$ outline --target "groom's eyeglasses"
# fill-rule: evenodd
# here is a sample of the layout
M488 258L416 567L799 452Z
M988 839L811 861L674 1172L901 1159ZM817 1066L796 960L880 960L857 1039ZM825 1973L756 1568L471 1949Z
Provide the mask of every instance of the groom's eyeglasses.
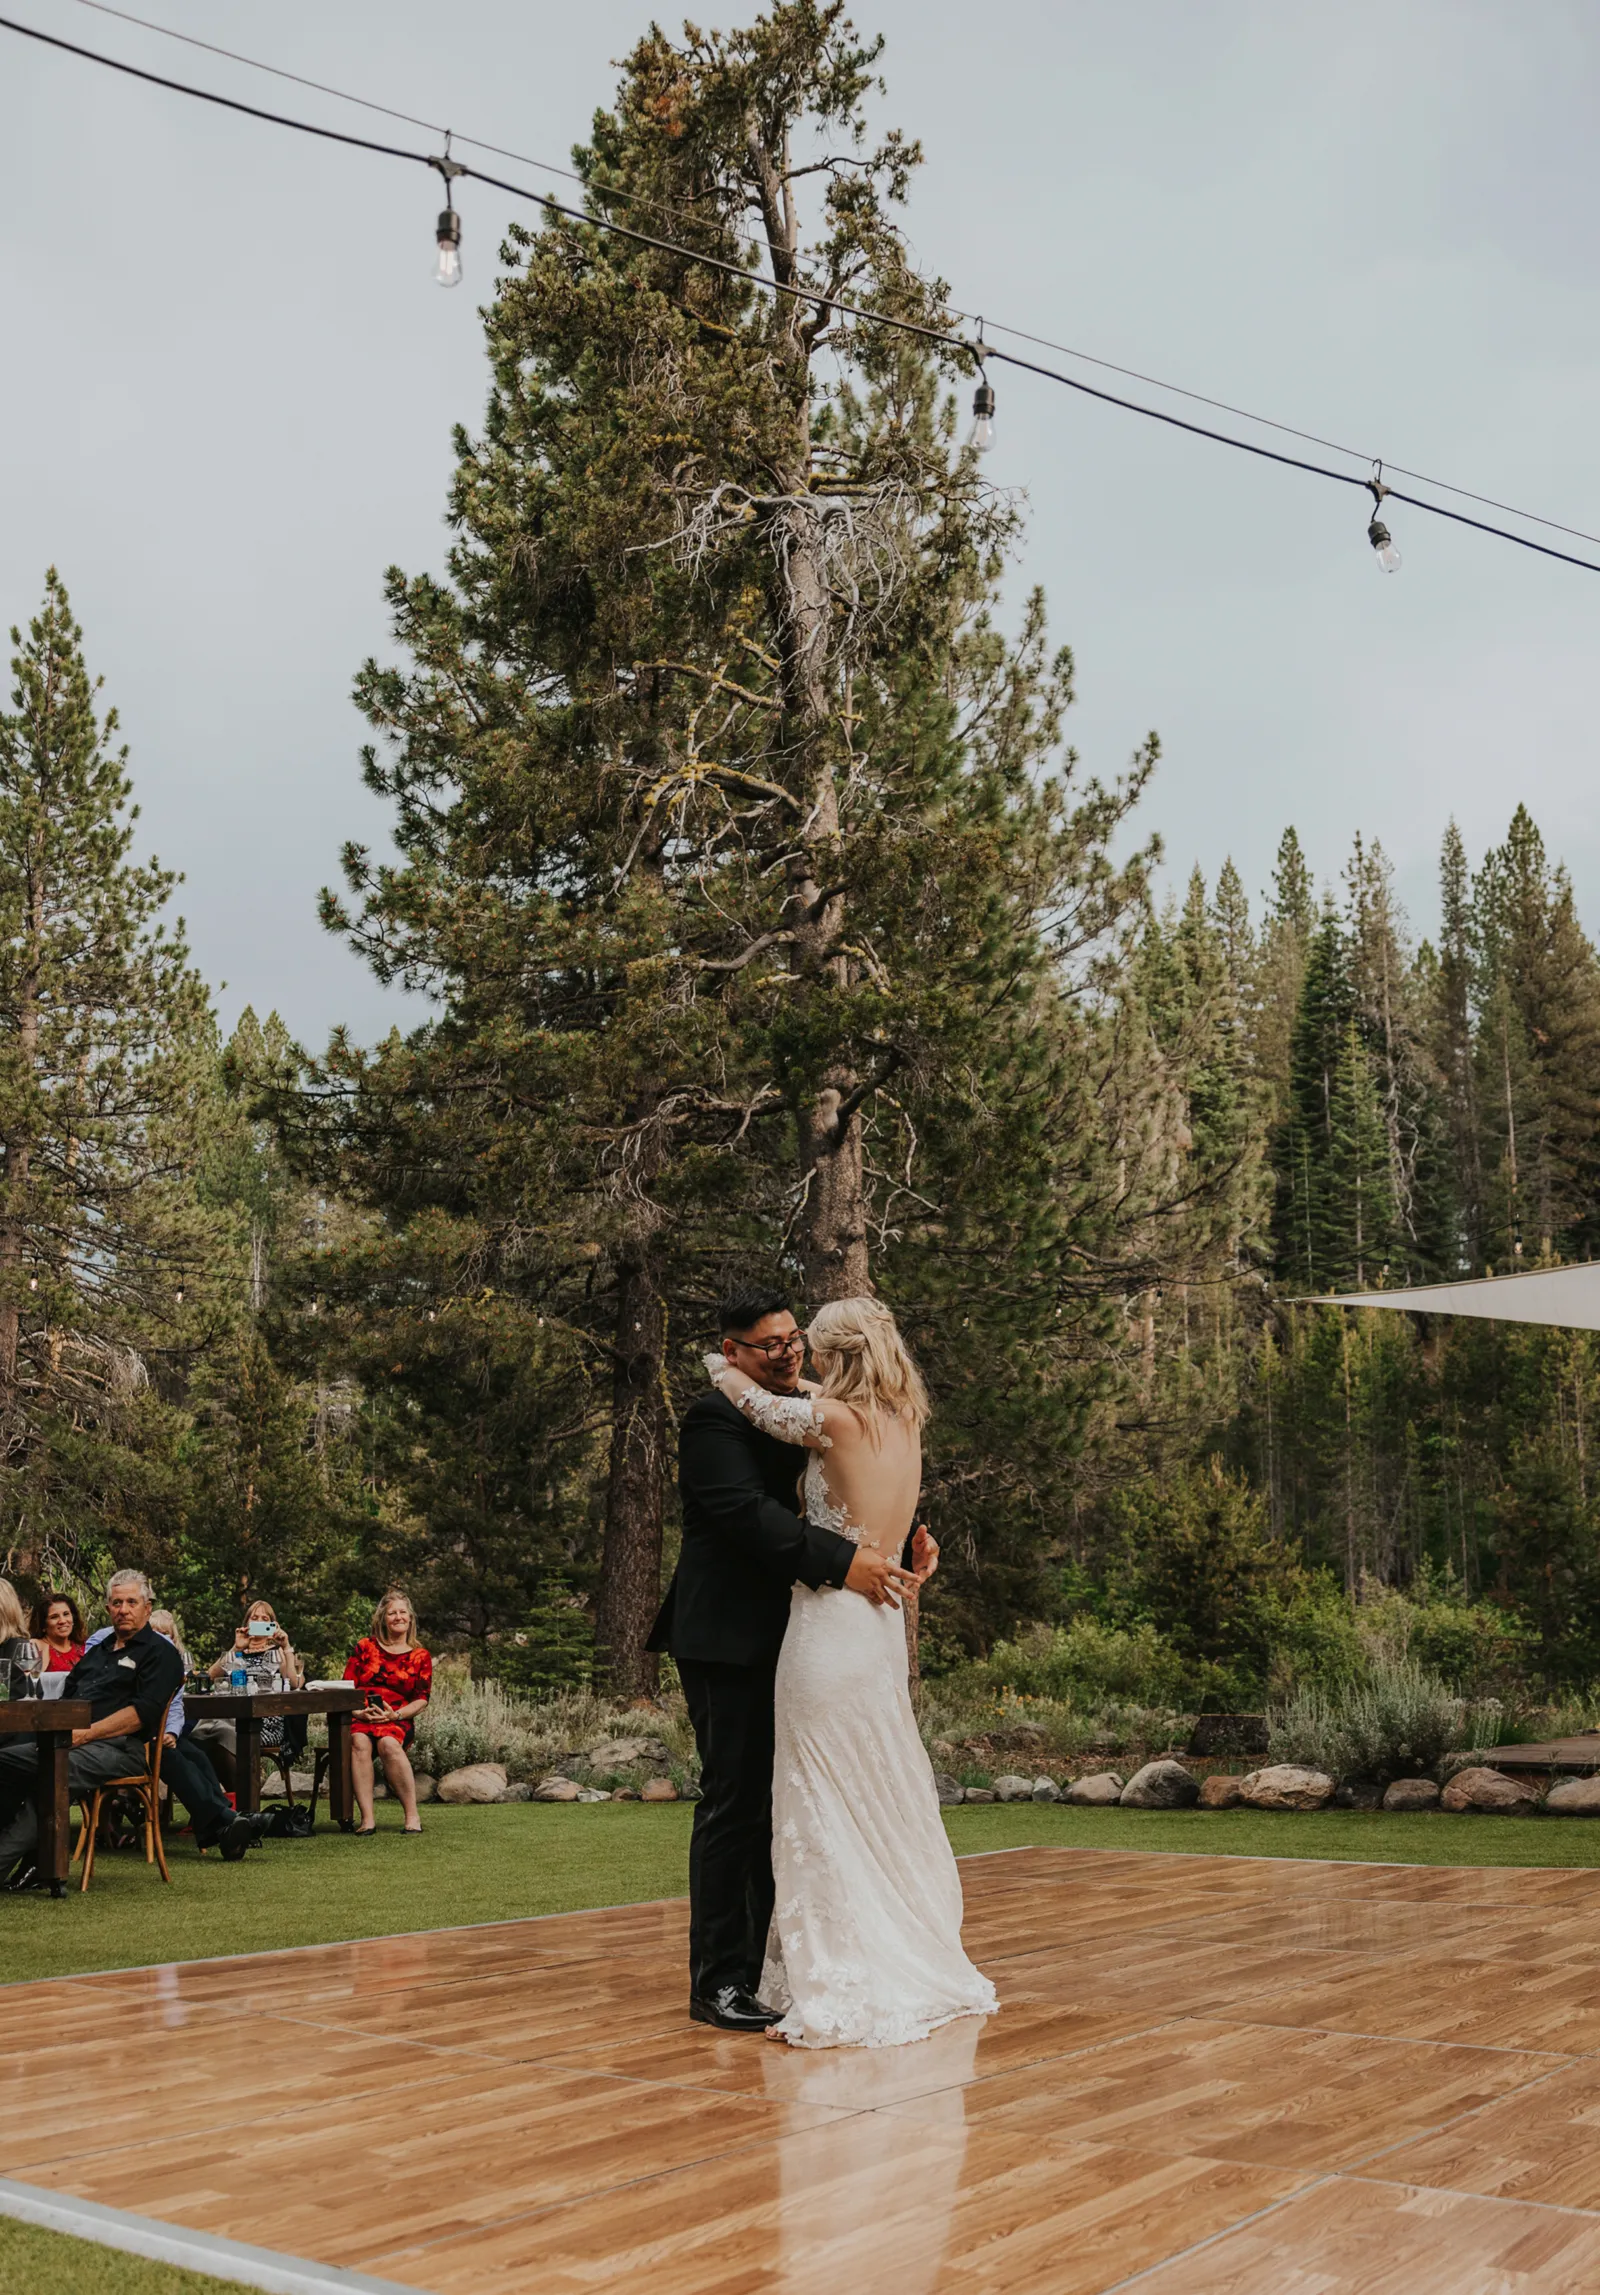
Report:
M736 1338L735 1344L762 1354L771 1362L792 1354L804 1354L806 1342L804 1332L796 1331L786 1337L757 1342Z

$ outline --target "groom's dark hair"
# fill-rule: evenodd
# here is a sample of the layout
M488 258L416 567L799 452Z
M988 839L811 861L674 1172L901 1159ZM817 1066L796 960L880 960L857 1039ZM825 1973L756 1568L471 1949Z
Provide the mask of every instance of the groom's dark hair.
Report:
M731 1291L719 1304L718 1315L720 1332L725 1335L747 1331L767 1316L791 1311L792 1304L788 1293L777 1287L746 1284Z

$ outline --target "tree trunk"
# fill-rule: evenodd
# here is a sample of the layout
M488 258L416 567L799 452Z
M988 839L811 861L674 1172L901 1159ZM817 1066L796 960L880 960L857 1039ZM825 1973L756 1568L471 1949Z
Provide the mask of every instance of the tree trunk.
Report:
M667 1416L664 1383L665 1312L648 1246L632 1242L619 1257L613 1368L612 1433L596 1639L612 1695L625 1698L653 1695L658 1683L658 1661L644 1646L660 1602Z
M774 351L789 377L795 414L792 461L780 475L779 502L772 514L769 602L779 658L783 748L805 809L803 842L787 863L785 924L794 933L789 962L797 993L822 994L851 985L851 959L839 949L845 922L840 814L830 744L835 713L829 663L834 607L823 554L819 507L812 494L809 361L826 316L794 297L779 297ZM800 1212L796 1221L807 1297L814 1302L862 1294L870 1289L859 1080L847 1063L834 1062L799 1115ZM777 282L790 283L799 276L799 227L788 171L788 151L770 149L753 117L746 129L751 173Z

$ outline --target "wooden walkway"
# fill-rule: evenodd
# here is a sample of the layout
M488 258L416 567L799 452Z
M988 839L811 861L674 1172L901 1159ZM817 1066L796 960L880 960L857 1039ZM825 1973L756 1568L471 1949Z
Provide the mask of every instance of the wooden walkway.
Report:
M1578 1736L1529 1744L1491 1748L1481 1756L1483 1763L1509 1772L1532 1771L1588 1775L1600 1769L1600 1731L1591 1731Z
M999 1984L1003 2012L897 2051L804 2053L691 2027L682 2015L684 1907L669 1904L11 1988L1 1993L11 2047L0 2073L0 2175L444 2295L759 2295L1103 2295L1139 2277L1140 2295L1591 2295L1600 2284L1600 1871L1413 1868L1051 1849L967 1860L968 1944Z

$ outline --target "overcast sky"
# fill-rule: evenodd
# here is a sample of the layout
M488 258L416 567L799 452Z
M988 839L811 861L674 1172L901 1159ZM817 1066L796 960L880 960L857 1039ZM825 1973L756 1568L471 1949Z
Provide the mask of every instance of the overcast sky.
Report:
M26 617L56 562L123 720L149 845L188 874L181 905L224 1017L275 1006L309 1043L342 1019L367 1038L418 1008L381 993L314 917L343 839L382 840L383 812L361 789L351 674L385 640L382 570L439 568L452 423L477 424L486 391L478 317L510 202L463 186L467 288L447 295L430 283L436 184L416 171L252 124L0 34L0 624ZM887 34L885 117L921 137L927 155L908 220L917 251L965 306L1600 534L1593 436L1600 399L1600 150L1593 135L1600 11L1580 0L1346 0L1314 8L1294 0L865 0L857 22ZM1238 456L1000 369L995 478L1027 490L1032 512L1016 585L1040 581L1080 672L1073 736L1089 767L1112 773L1153 726L1165 758L1146 811L1178 875L1233 855L1255 895L1286 821L1297 824L1319 875L1335 877L1356 830L1383 841L1418 929L1432 928L1437 842L1453 810L1476 859L1523 798L1572 871L1589 928L1600 928L1600 822L1592 796L1599 578L1397 508L1403 572L1382 576L1365 542L1366 497ZM633 0L146 0L140 13L545 160L564 163L648 12ZM17 0L16 14L71 39L256 102L412 145L429 141L61 0Z

